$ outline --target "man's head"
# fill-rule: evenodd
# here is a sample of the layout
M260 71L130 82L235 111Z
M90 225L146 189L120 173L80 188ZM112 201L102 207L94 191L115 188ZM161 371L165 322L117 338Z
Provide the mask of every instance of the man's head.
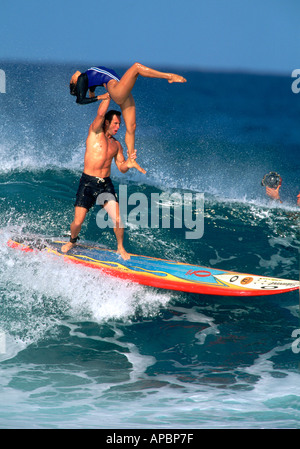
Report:
M110 110L105 114L104 129L105 133L108 130L110 135L115 135L119 129L121 122L121 112L116 110Z

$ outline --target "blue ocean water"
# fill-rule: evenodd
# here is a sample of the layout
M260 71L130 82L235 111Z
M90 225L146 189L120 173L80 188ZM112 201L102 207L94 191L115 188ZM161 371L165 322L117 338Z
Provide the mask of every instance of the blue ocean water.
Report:
M24 254L7 247L6 241L17 232L57 237L66 234L73 217L73 203L82 168L87 130L96 113L97 105L77 106L68 91L68 81L76 66L2 63L0 68L6 73L6 94L0 94L0 375L0 428L200 429L205 428L300 428L299 313L299 292L249 299L189 294L148 288L102 275L90 269L66 264L42 254ZM117 188L126 184L129 193L140 192L150 197L152 193L204 193L204 233L201 239L187 240L184 229L130 226L125 231L125 246L130 252L254 274L299 279L299 234L300 212L295 199L300 190L299 126L300 97L292 93L290 77L236 73L214 73L178 70L189 80L185 85L169 84L162 80L138 79L133 91L137 106L137 146L139 163L148 170L146 176L132 171L123 176L113 167L112 178ZM115 239L111 229L100 230L96 222L97 210L90 211L81 233L81 238L115 248ZM267 199L260 181L268 171L278 171L282 177L282 204L274 204ZM119 131L119 140L124 145L124 124Z

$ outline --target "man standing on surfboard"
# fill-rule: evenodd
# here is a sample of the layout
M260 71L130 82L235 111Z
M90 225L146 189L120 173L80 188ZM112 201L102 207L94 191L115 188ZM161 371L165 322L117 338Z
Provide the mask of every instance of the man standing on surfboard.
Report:
M114 137L119 129L121 121L121 112L112 110L107 112L110 101L110 95L106 93L106 98L100 103L96 117L90 127L86 142L86 150L84 160L84 170L81 177L76 197L74 219L70 226L71 232L71 237L69 242L62 246L61 250L65 253L75 246L82 225L89 210L95 203L98 195L103 194L107 195L107 199L103 206L113 221L114 225L114 230L117 240L117 251L125 261L130 258L123 245L124 231L121 221L119 207L114 188L110 178L112 160L114 159L118 168L121 173L125 173L131 168L135 166L136 150L125 160L122 146Z
M77 97L76 102L80 104L87 104L98 100L102 100L105 97L102 95L95 97L95 88L98 86L104 86L113 101L120 106L126 127L125 141L128 151L128 155L130 158L134 151L135 145L136 115L136 111L134 99L131 93L133 87L139 75L149 78L167 79L169 83L177 82L182 83L187 81L184 77L171 73L167 73L158 71L145 66L139 63L134 63L121 78L111 69L102 66L89 68L86 72L75 71L70 81L70 93ZM134 167L142 173L147 173L144 169L140 167L138 163L134 160ZM86 98L88 89L90 93L90 98Z

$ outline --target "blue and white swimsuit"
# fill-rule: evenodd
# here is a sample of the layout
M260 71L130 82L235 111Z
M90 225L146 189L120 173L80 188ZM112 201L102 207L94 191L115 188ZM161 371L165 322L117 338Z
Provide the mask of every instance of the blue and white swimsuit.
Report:
M110 80L114 79L115 80L120 81L120 79L116 72L114 70L106 68L107 67L98 66L100 67L93 67L89 69L85 72L87 74L88 78L88 87L95 87L104 85L102 84L107 84Z
M86 104L91 103L97 101L97 97L91 98L87 98L86 96L88 89L93 93L98 86L102 86L112 80L120 81L119 77L115 71L102 66L97 67L92 67L85 72L81 74L78 78L76 89L77 93L77 98L76 102L80 104Z

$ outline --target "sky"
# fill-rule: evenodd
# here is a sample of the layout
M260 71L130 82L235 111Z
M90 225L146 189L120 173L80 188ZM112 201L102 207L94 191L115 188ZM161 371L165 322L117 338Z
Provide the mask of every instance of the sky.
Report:
M129 66L137 61L155 68L176 67L191 69L226 71L243 71L291 74L292 70L300 68L299 21L300 13L300 0L118 0L9 0L1 0L0 13L0 69L2 61L66 62L64 63L102 65L110 67Z

